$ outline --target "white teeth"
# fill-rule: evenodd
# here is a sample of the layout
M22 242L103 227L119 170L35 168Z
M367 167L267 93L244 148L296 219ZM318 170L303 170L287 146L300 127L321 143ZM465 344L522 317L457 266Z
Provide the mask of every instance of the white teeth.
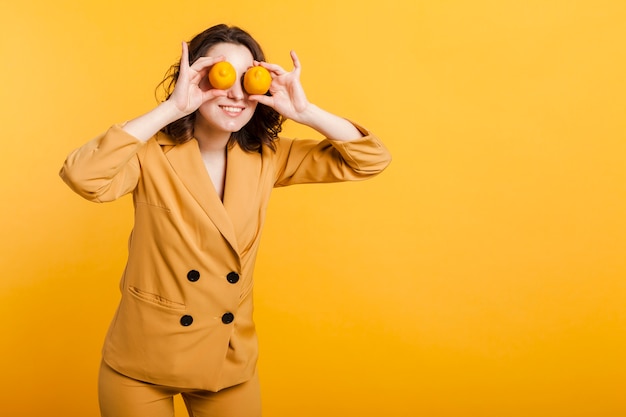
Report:
M222 106L223 109L228 112L234 113L238 113L242 111L243 109L239 107Z

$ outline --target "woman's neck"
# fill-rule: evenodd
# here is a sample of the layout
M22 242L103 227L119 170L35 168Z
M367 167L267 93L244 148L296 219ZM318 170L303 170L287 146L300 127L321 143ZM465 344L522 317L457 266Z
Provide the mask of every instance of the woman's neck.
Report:
M221 153L225 150L230 140L231 133L227 131L216 129L205 123L202 118L197 117L194 124L194 136L198 142L200 149L203 154L208 153L210 154Z
M230 133L226 132L218 135L214 134L203 133L202 131L195 131L194 136L198 142L201 153L205 154L209 154L222 153L226 148L229 142L230 138Z
M226 148L228 140L217 141L212 138L209 140L202 140L201 138L197 138L202 159L213 184L215 190L221 201L223 200L226 176L227 154Z

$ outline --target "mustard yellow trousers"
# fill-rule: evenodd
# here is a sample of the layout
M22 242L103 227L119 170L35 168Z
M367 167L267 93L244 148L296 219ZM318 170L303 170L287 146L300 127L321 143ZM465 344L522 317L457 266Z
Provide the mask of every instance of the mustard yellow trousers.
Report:
M99 375L99 403L102 417L174 417L174 396L180 394L184 401L190 417L261 417L261 410L260 389L258 376L256 373L253 379L242 384L215 392L183 389L156 385L132 379L117 372L102 362Z

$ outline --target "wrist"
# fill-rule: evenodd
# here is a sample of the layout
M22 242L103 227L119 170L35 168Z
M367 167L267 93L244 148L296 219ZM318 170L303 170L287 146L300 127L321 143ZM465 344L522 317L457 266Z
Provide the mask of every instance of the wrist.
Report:
M159 114L163 121L165 126L187 115L187 113L181 111L173 102L168 99L157 106L156 110Z
M308 103L306 109L298 113L298 118L297 122L317 130L320 126L322 124L321 120L323 120L323 111L318 107L312 103Z
M341 141L348 141L360 138L363 135L351 122L344 118L324 110L310 103L305 112L302 113L302 123L323 134L326 138Z

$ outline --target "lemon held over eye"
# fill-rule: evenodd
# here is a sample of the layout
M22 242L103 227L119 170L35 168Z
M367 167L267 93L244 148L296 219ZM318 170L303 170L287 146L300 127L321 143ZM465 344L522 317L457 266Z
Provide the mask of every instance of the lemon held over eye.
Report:
M235 83L236 79L236 71L234 67L229 62L225 61L220 61L213 65L210 70L208 74L208 78L212 87L218 89L228 89Z
M269 90L272 80L272 78L269 72L266 68L260 66L256 66L251 68L245 73L244 78L244 88L248 94L265 94Z

